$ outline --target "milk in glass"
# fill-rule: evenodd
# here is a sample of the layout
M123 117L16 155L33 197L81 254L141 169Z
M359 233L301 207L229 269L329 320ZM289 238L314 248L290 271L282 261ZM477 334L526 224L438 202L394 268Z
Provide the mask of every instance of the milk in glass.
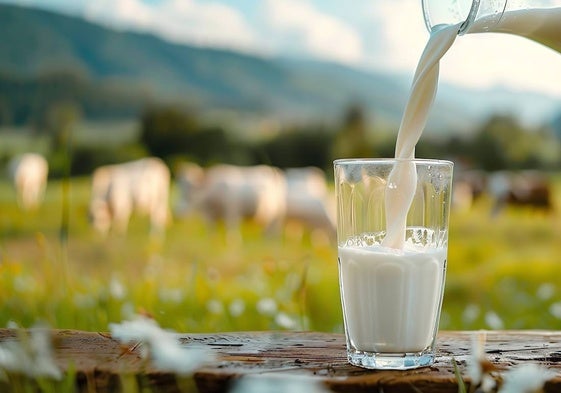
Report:
M356 350L375 353L409 353L422 352L431 346L436 332L443 291L447 250L445 244L438 248L426 248L413 246L407 238L407 215L416 189L417 179L414 162L408 160L395 164L387 183L385 209L387 230L380 244L357 247L356 242L341 243L338 250L341 294L345 315L345 326L348 344ZM418 64L396 142L395 157L399 159L411 159L415 157L415 147L425 126L437 89L440 60L455 41L460 24L444 26L433 31ZM523 36L561 52L561 8L508 11L504 13L500 21L488 30L484 18L473 25L467 33L500 32Z

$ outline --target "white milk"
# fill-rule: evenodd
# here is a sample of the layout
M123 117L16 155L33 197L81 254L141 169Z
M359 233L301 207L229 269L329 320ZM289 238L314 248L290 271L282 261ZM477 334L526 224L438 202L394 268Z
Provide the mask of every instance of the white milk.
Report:
M389 250L380 246L364 247L351 247L339 247L339 258L341 281L341 295L345 310L345 328L352 347L361 351L390 353L395 352L420 352L430 347L437 327L443 289L446 258L446 250L442 248L421 252L405 248L404 252Z
M396 144L395 157L405 159L414 158L416 145L426 124L430 108L434 100L437 88L439 71L439 60L447 51L456 39L459 25L448 26L433 33L421 57L416 70L409 99L401 123ZM385 202L386 210L387 234L383 242L383 246L396 249L402 249L405 241L406 217L416 189L417 179L414 162L403 162L396 165L389 176Z
M440 249L423 252L408 250L405 241L406 218L416 187L417 180L414 163L403 163L395 166L390 176L386 193L386 206L387 234L381 245L369 248L339 247L340 276L342 299L346 311L345 324L352 346L360 350L376 352L413 352L422 351L430 345L435 331L443 287L446 250ZM439 61L456 39L459 25L445 27L432 33L416 69L409 100L402 119L396 144L395 158L414 158L416 145L426 124L438 85ZM499 22L487 31L508 33L526 37L561 52L561 8L510 11L505 13ZM483 20L474 24L468 33L480 33L485 31Z
M492 32L507 33L525 37L549 47L561 53L561 8L549 8L547 9L541 9L519 10L506 12L498 23L489 29L484 29L485 20L478 21L471 27L467 33L480 33L489 31Z
M409 99L407 103L400 127L396 143L395 158L414 158L416 145L426 124L429 112L434 100L437 90L440 60L455 41L460 24L446 26L440 29L433 31L417 66L413 81ZM514 34L528 38L548 46L561 53L561 8L551 8L547 9L538 9L518 10L505 12L499 22L488 29L484 27L487 19L483 18L471 27L467 33L497 32ZM383 243L384 246L402 250L405 239L406 217L412 200L416 182L416 176L411 163L397 164L389 178L386 200L386 221L388 225L386 238Z

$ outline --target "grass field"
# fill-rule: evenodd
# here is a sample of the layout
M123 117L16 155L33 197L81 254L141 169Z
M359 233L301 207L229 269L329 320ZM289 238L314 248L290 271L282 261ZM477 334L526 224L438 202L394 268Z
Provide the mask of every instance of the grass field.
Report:
M17 207L13 190L4 179L0 183L0 326L15 324L26 327L42 321L53 327L105 332L109 323L122 321L134 313L146 313L153 316L162 327L184 332L207 332L272 329L304 329L342 333L335 245L306 233L297 237L289 230L279 237L263 237L257 227L250 223L243 225L243 244L227 244L222 228L213 233L196 217L173 221L165 239L150 239L145 218L133 217L128 236L99 237L89 226L87 219L89 183L85 177L70 182L69 235L66 241L60 236L63 183L54 181L49 184L44 205L37 212L22 212ZM508 210L493 218L489 217L490 202L482 199L470 212L452 212L447 279L440 329L561 328L561 213L546 214L521 208ZM561 190L556 187L556 206L560 206Z

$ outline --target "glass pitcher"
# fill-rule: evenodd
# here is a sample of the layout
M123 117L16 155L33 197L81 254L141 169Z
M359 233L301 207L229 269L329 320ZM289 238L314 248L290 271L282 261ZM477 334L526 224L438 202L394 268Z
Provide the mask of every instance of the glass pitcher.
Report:
M459 30L459 34L469 33L473 26L477 24L477 32L496 31L495 29L505 14L511 11L538 10L547 12L551 9L557 8L561 15L561 0L421 0L423 14L426 26L429 32L438 27L444 25L452 25L461 23ZM561 25L561 19L557 22Z
M431 32L444 26L458 25L458 34L492 32L513 34L527 38L547 46L561 53L561 0L421 0L424 19L427 29Z

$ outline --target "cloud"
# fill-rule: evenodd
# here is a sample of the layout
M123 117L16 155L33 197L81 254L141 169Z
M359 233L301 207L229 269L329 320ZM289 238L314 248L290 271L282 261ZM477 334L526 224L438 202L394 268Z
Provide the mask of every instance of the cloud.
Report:
M498 85L508 86L521 91L526 90L543 92L555 95L561 96L561 55L545 47L530 40L515 35L486 33L460 36L442 62L441 74L442 78L460 85L474 88Z
M264 15L270 30L271 38L280 44L282 50L310 55L324 59L337 61L345 63L357 63L363 60L363 47L360 35L350 26L334 16L322 12L309 2L302 0L266 0L264 10Z
M527 39L507 34L486 33L482 34L469 34L458 37L449 52L441 59L440 80L469 88L487 88L495 86L507 86L515 89L549 93L561 97L561 55ZM371 65L381 69L405 72L412 76L422 51L429 38L429 34L425 28L419 0L395 0L391 2L385 1L373 1L369 13L372 23L380 27L376 39L383 43L378 52L370 54L368 61Z
M378 68L410 73L412 75L429 35L424 25L421 8L420 1L416 0L395 0L391 1L373 1L368 12L372 24L378 26L378 37L371 37L382 42L379 52L371 54L370 63Z
M85 14L88 19L113 25L150 31L175 42L230 48L241 50L258 50L259 44L258 35L247 22L241 12L223 3L209 1L191 0L165 0L151 4L138 0L93 0L86 6Z
M25 5L32 5L85 15L88 19L114 27L147 31L176 42L228 48L256 53L269 53L320 58L385 71L403 73L412 76L418 60L429 37L425 28L419 0L396 0L388 1L354 0L353 6L342 8L338 0L75 0L0 0ZM467 34L459 37L441 62L441 81L473 88L484 88L502 84L511 88L549 93L561 98L561 55L529 40L505 34L485 34Z

